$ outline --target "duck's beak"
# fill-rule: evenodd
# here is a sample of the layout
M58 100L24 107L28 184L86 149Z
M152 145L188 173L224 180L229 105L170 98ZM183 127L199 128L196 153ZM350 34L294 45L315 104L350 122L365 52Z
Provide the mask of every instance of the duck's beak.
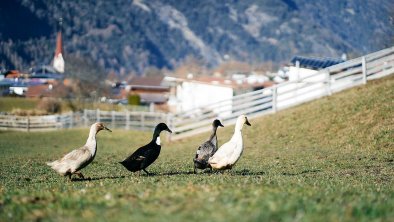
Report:
M246 117L246 121L245 124L249 126L251 126L251 125L247 118Z
M104 129L110 132L112 132L109 128L105 127L104 128Z
M172 133L172 131L168 128L165 130L168 131L170 133Z
M219 126L223 127L225 126L221 124L223 123L219 123Z

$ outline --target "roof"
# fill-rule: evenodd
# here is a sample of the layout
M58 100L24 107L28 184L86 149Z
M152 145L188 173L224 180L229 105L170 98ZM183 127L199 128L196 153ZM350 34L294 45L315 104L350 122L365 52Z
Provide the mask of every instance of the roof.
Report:
M162 84L164 77L162 76L155 76L151 77L133 77L128 83L128 84L131 88L132 89L155 90L168 90L169 88L169 86L162 85Z
M63 54L62 43L62 35L60 31L57 33L56 48L55 53L55 57L59 55L59 54Z
M298 61L301 68L307 68L316 70L323 69L330 66L338 64L344 62L344 60L340 58L327 58L309 57L299 56L295 56L291 59L290 63L295 66L297 61Z
M33 67L30 69L30 74L41 74L45 73L43 74L51 73L56 74L57 72L54 68L53 66L43 65L39 66Z
M269 83L248 83L246 78L242 80L238 80L230 79L222 77L208 76L199 76L191 78L185 78L187 79L172 77L168 76L167 81L188 82L196 83L201 84L205 84L214 86L225 87L231 88L236 90L238 89L242 89L260 87L268 87L265 85Z
M129 85L147 86L161 86L161 84L164 78L163 76L154 76L150 77L133 77L129 82L128 81Z

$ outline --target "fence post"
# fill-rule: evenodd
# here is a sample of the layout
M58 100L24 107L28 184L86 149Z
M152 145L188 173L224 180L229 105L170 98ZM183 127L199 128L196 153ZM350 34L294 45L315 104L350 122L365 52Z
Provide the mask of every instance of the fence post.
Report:
M145 116L143 112L140 113L141 117L141 129L142 131L145 127Z
M326 69L325 71L326 77L326 81L327 95L331 96L332 95L331 88L331 78L329 70Z
M114 128L115 128L115 112L113 109L111 112L111 127Z
M125 125L126 130L129 130L130 128L130 115L129 110L126 110L125 114L126 116L126 127Z
M175 133L175 131L174 127L172 123L173 123L171 116L170 112L169 114L168 112L166 115L166 123L172 132ZM167 133L167 141L171 141L171 133Z
M273 89L272 96L272 108L274 113L278 112L277 111L277 86L275 86L277 85L273 86L272 91Z
M84 126L87 127L88 126L87 111L88 110L84 109L83 114Z
M96 111L96 122L100 122L100 111L98 108Z
M70 128L73 128L74 124L74 114L75 113L71 112L70 117Z
M30 117L28 114L27 119L27 132L30 132Z
M363 82L361 83L366 84L367 82L367 68L366 59L364 55L362 58L362 66Z

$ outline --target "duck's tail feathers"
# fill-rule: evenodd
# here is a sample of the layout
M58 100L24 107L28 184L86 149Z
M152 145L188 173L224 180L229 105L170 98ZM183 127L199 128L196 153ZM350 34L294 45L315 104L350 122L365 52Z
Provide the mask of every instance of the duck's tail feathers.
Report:
M208 163L211 164L216 164L217 162L216 158L212 157L208 159Z
M52 162L47 162L46 164L52 168L54 170L60 174L63 175L67 174L70 170L70 167L65 163L61 162L57 160Z

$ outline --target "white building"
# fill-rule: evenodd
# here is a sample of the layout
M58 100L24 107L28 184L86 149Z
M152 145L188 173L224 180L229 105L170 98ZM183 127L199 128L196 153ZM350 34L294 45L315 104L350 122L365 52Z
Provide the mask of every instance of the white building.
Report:
M228 102L222 106L218 106L209 110L204 110L204 106L212 105L221 101L225 101L231 100L234 94L234 83L233 81L215 77L204 77L194 78L190 77L185 79L172 77L165 77L164 81L171 86L171 94L168 103L171 111L179 113L180 112L193 111L190 113L197 112L209 112L211 111L219 115L226 115L229 113L222 113L221 110L230 110L232 105L232 104Z
M325 92L325 81L327 81L327 73L322 72L317 75L314 75L319 72L319 71L328 67L334 65L344 62L344 59L323 58L305 57L299 56L295 56L291 61L289 66L285 68L285 77L288 77L289 83L279 88L278 87L277 108L283 108L288 107L294 103L298 103L303 101L307 101L313 98L317 97Z

